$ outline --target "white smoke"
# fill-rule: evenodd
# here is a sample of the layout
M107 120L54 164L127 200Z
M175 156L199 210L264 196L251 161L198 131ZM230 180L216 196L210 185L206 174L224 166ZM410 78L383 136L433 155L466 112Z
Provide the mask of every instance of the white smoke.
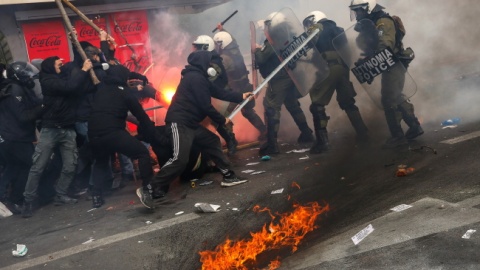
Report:
M478 120L480 95L477 84L479 80L480 62L476 61L477 55L477 45L480 38L480 32L476 26L480 6L473 0L465 0L462 4L447 0L425 0L421 1L409 0L398 1L388 0L381 0L377 2L385 7L387 12L402 18L407 31L404 41L406 47L412 47L416 54L416 58L409 67L409 72L417 84L417 94L410 99L415 106L416 113L423 123L432 123L439 124L441 120L454 117L462 117L464 121ZM197 14L180 15L160 13L154 26L157 33L154 38L154 56L167 65L183 68L194 37L203 34L213 35L211 31L220 22L237 9L238 13L225 24L225 28L236 38L244 55L248 68L250 51L249 21L257 21L265 18L271 13L287 7L292 9L300 21L313 10L320 10L346 30L354 24L350 20L349 0L288 0L269 1L265 0L234 0ZM387 128L382 113L368 97L363 89L356 87L358 95L356 99L366 123L372 130L379 129L386 133ZM327 109L327 113L331 118L328 128L331 133L336 130L353 132L344 112L340 110L334 96ZM296 138L299 133L291 118L286 110L282 110L282 117L280 137L290 140ZM255 130L238 115L235 120L237 133L241 130ZM302 107L311 127L313 127L309 110L310 100L308 96L301 99ZM257 99L256 111L263 118L262 96Z

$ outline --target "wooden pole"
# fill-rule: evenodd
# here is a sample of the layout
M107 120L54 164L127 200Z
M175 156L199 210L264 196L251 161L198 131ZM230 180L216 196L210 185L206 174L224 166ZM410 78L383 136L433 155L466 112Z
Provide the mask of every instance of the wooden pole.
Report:
M72 43L75 47L81 56L83 60L84 61L88 59L83 49L80 44L76 35L73 31L73 27L63 6L61 0L55 0L64 21L65 25L67 29L70 33ZM100 82L96 76L93 69L90 69L89 73L94 84L95 85L99 84Z
M86 23L99 33L102 30L77 8L70 2L67 0L62 0L62 2L74 12Z

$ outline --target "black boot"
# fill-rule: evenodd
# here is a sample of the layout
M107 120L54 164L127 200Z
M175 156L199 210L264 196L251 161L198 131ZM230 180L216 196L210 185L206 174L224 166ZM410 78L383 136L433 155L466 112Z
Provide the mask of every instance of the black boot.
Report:
M301 132L301 133L298 138L297 141L299 144L303 144L310 143L315 141L315 137L313 135L313 131L309 128L307 123L306 122L299 125Z
M414 109L413 104L412 104L407 101L404 102L398 106L398 110L399 110L402 116L402 118L408 126L409 128L405 134L405 138L409 140L412 140L421 135L425 133L424 132L420 125L420 123L414 113Z
M310 152L312 154L317 154L322 153L328 151L329 147L329 143L327 130L325 129L317 129L316 131L315 129L316 140L313 146L311 147Z
M265 117L267 124L267 141L260 146L259 155L261 156L278 154L280 152L279 149L277 139L277 134L279 126L277 121L265 112ZM271 111L270 114L272 113Z
M402 118L401 113L396 110L392 108L385 108L384 111L387 123L392 137L387 140L381 148L388 149L394 148L408 144L408 142L405 136L402 128L400 122Z
M24 202L23 208L21 213L23 218L29 218L33 216L34 206L34 202Z
M348 117L352 125L355 130L357 135L357 139L360 141L368 141L368 129L364 122L362 117L359 111L357 110L348 110L350 111L346 111Z

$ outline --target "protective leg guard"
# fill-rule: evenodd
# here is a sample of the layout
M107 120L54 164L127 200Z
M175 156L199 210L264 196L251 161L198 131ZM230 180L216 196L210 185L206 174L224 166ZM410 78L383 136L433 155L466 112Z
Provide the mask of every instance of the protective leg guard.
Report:
M364 122L362 117L359 111L357 110L348 110L350 111L346 111L348 117L352 125L356 132L358 140L368 140L368 129Z
M259 155L263 156L266 155L272 155L280 153L277 140L277 135L279 127L279 121L275 119L274 118L275 112L271 109L267 109L265 113L265 118L267 125L267 141L260 146Z
M243 116L258 130L261 134L266 132L266 127L262 120L261 119L256 113L255 110L251 109L246 110L244 109L241 110Z
M315 130L316 140L313 146L311 147L310 152L312 154L319 154L328 151L329 147L329 143L327 130L325 129L317 129Z

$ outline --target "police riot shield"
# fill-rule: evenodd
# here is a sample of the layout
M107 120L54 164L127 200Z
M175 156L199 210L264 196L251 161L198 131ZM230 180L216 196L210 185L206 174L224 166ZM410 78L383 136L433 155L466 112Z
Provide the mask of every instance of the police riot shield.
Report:
M394 54L392 50L388 48L381 51L376 50L379 40L379 35L381 35L372 21L365 19L358 22L343 33L333 39L333 45L344 61L349 67L355 77L352 82L357 81L379 108L383 108L383 104L387 103L393 105L398 105L411 97L416 93L417 85L407 71L400 58Z
M309 35L305 30L303 26L290 8L284 8L278 12L271 18L265 21L265 35L281 61L285 59L306 40ZM313 42L311 41L293 57L285 67L289 75L295 84L299 93L303 96L307 95L315 83L319 83L327 78L329 74L329 69L327 63L315 47Z

